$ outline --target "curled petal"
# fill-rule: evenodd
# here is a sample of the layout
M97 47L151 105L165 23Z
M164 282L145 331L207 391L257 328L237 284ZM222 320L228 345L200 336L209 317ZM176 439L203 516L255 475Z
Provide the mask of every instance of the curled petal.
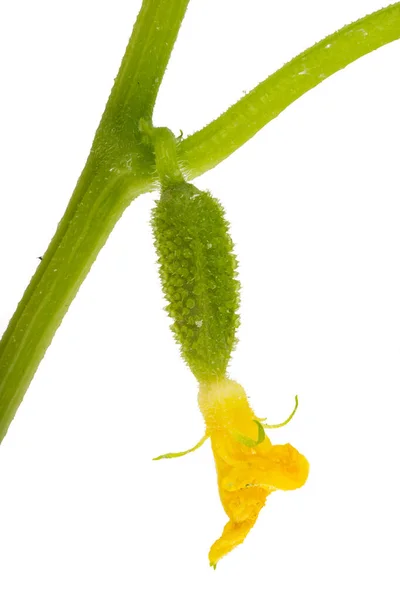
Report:
M215 567L217 562L230 551L243 542L248 533L255 523L268 495L268 492L258 487L259 488L249 488L233 492L227 492L220 489L221 500L225 510L230 519L226 525L221 536L212 546L209 553L210 564Z
M244 489L249 487L258 486L268 491L272 491L277 489L284 490L293 490L303 486L307 479L309 470L309 465L307 459L297 451L294 447L289 444L272 446L267 457L242 464L232 468L226 473L221 482L222 489L231 492Z
M209 553L209 557L210 565L215 568L218 561L224 556L244 541L248 533L256 521L250 519L239 523L229 521L226 525L221 536L212 546Z
M220 489L220 496L224 509L230 520L237 523L248 520L256 520L265 503L266 499L270 492L260 487L248 487L232 492L230 492Z

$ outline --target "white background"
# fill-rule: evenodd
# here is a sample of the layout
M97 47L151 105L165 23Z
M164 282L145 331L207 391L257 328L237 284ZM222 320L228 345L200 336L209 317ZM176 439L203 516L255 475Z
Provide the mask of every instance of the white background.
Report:
M290 442L307 456L312 467L307 485L297 492L273 494L246 542L211 571L206 557L210 546L227 520L219 503L212 455L208 444L194 454L174 461L151 462L160 453L186 449L201 438L204 426L196 404L196 381L181 361L169 330L158 280L148 219L155 195L143 196L131 205L104 248L67 315L32 384L0 450L0 588L2 600L56 600L232 598L314 599L399 598L399 469L400 335L399 234L400 44L396 42L356 62L304 96L219 167L196 181L197 186L210 189L226 208L240 262L242 297L240 341L229 371L247 389L256 412L278 421L286 418L298 393L301 407L289 426L272 434L273 442ZM140 5L139 0L71 0L67 3L23 0L1 4L0 15L1 106L0 329L4 329L61 217L87 155ZM261 0L192 0L157 102L155 121L186 135L198 129L294 55L345 24L381 7L383 0L287 0L283 3Z

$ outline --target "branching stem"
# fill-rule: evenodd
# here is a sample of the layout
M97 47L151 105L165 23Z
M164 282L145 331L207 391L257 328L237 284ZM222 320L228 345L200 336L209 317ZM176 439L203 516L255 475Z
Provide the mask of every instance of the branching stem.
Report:
M219 117L199 131L182 141L179 148L181 161L189 178L194 178L213 168L234 152L297 99L327 78L356 60L382 46L400 38L400 1L363 18L335 32L296 57L244 96Z
M157 184L154 147L144 144L139 125L142 119L151 125L153 110L159 88L189 0L144 0L104 114L96 134L88 160L63 218L0 343L0 443L3 438L33 376L68 308L95 259L124 210L135 197L154 188ZM362 56L400 37L400 1L359 20L323 40L288 63L207 126L178 144L178 160L188 178L193 178L214 167L247 141L295 100L331 75ZM159 129L159 137L162 153L158 152L161 167L176 161L174 141L167 129Z

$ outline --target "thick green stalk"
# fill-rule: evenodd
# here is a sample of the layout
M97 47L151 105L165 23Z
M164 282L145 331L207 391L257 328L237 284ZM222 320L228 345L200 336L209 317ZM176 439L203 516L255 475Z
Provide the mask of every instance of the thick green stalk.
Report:
M240 147L298 98L330 76L366 54L382 46L400 38L400 1L363 18L335 32L293 59L256 87L215 120L199 131L182 141L179 148L179 157L185 173L192 179L213 168Z
M139 131L139 122L141 118L151 122L155 101L177 36L190 0L144 0L124 56L104 113L97 131L92 150L99 162L130 154L135 146L141 145L141 135ZM150 149L142 146L141 151L150 162L153 158Z
M3 438L54 335L86 275L123 211L136 196L151 189L155 180L154 157L150 149L140 143L139 122L141 118L151 119L159 86L161 82L189 0L144 0L116 80L94 140L91 153L63 218L0 343L0 443Z
M107 108L107 118L116 116L117 120L124 116L123 127L128 128L127 118L132 118L135 128L140 117L151 118L158 92L175 42L188 5L190 0L147 0L143 4L137 19L135 26L119 71L118 77L112 90ZM120 111L122 103L125 110Z
M0 356L0 439L2 439L28 387L33 376L68 308L96 257L123 211L133 198L146 189L128 173L122 173L117 177L111 177L105 173L98 173L87 186L82 182L77 188L72 199L75 209L63 218L50 246L23 297L2 341Z

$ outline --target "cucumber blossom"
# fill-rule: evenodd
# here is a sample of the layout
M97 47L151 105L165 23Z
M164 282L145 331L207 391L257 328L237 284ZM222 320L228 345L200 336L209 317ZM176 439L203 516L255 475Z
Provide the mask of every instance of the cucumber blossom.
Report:
M224 215L224 210L220 203L209 194L184 181L169 184L162 189L161 196L152 212L152 225L163 291L168 302L166 308L173 321L171 328L181 348L182 356L197 379L202 382L224 377L236 340L235 335L239 320L237 312L239 307L239 283L236 277L237 261L233 251L233 243L229 234L229 225Z

